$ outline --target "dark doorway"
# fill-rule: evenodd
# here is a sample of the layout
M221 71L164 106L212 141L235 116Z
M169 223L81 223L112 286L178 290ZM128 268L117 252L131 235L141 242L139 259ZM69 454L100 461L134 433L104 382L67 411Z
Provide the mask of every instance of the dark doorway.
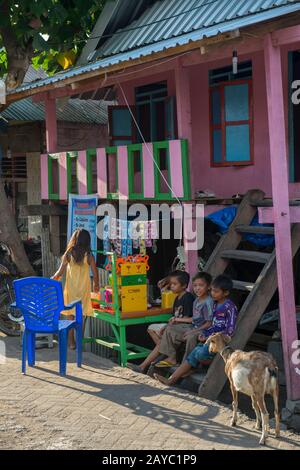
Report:
M289 137L290 159L290 182L300 182L300 104L296 105L292 103L291 95L294 91L291 86L292 82L296 80L300 80L300 51L294 51L289 53L289 58L290 90L290 99L289 103L290 108L289 119Z

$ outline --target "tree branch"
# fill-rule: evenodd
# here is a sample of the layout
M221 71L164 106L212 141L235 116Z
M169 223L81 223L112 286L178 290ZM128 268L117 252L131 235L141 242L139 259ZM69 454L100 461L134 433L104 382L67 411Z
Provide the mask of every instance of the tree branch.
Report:
M27 42L27 44L20 45L16 36L10 22L6 25L0 27L0 31L2 38L2 40L6 50L8 63L8 71L6 81L6 86L8 91L13 89L22 84L24 77L31 62L33 55L32 40ZM4 0L1 7L2 13L6 18L10 18L10 0Z

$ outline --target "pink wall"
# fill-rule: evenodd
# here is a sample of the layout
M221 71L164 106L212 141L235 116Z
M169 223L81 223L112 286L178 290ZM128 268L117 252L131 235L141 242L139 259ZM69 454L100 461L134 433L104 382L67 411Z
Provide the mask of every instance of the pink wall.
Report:
M122 83L122 87L127 99L129 104L133 105L135 102L135 88L138 87L161 81L167 81L168 91L168 96L175 96L176 93L174 71L168 71L159 73L151 74L151 69L149 70L149 76L140 78L133 76L134 78L133 80ZM118 87L118 101L119 105L125 105L125 100L121 91Z
M267 108L265 92L264 63L263 53L257 53L250 57L240 57L240 60L252 59L253 71L253 95L254 117L254 165L242 167L233 167L212 168L210 162L211 155L210 142L209 113L209 87L208 74L210 69L221 67L230 64L230 60L219 61L192 67L190 73L190 80L192 99L193 154L190 162L191 170L194 174L196 187L192 188L192 192L209 189L219 196L230 197L237 193L245 193L248 189L259 188L264 190L267 195L271 195L271 180L267 122Z
M240 57L240 60L252 59L253 63L254 125L254 143L255 165L240 167L212 168L210 164L210 141L209 118L209 86L208 77L209 69L221 67L230 64L230 59L201 64L189 67L190 86L192 109L192 135L193 143L190 158L191 171L194 175L194 186L192 190L192 196L196 191L208 189L221 197L229 197L237 193L243 193L249 189L262 188L267 194L271 195L269 151L267 128L267 109L265 92L264 63L263 52L247 57ZM167 79L169 96L175 95L175 79L174 72L170 71L123 83L122 87L130 104L134 104L134 91L135 87ZM118 97L120 105L125 103L120 91Z
M192 148L190 156L190 166L193 176L192 198L196 191L207 189L222 197L230 197L237 193L244 194L248 189L258 188L264 190L267 196L272 197L268 129L268 121L266 91L264 58L263 51L240 55L240 61L252 60L253 69L254 143L254 164L247 166L237 166L217 168L211 167L210 158L211 154L210 143L209 112L209 86L208 75L210 69L222 67L231 64L231 57L190 66L189 70L191 101L192 129ZM134 91L135 87L144 85L164 80L168 81L168 96L176 95L175 86L175 76L174 71L165 71L147 76L139 79L135 77L132 81L123 82L122 86L130 104L134 104ZM287 47L282 49L282 59L286 121L287 142L288 146L288 74ZM300 197L300 183L296 184L290 184L290 197ZM118 96L120 105L125 103L120 89Z

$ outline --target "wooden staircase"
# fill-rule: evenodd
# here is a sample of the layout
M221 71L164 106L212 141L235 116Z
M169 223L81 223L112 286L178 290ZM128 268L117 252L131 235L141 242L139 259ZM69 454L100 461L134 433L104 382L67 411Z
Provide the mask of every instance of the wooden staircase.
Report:
M257 207L265 205L263 199L265 194L259 190L251 190L244 197L239 207L235 218L228 231L220 240L204 268L214 277L223 273L232 260L243 260L261 265L262 269L255 282L247 282L239 280L234 280L234 288L248 294L239 311L237 328L231 344L235 349L243 349L252 335L261 317L277 289L276 262L275 248L272 253L267 253L255 251L247 251L238 249L244 233L259 234L274 234L273 227L249 226L257 211ZM218 354L213 361L199 387L199 395L212 400L217 399L226 381L224 370L224 362ZM294 257L300 246L300 224L293 224L292 229L292 251Z

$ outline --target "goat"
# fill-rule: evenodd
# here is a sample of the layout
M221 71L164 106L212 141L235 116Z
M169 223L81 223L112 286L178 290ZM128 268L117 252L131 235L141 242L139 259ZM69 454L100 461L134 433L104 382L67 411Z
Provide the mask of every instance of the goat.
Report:
M278 402L279 396L278 373L278 368L275 360L269 353L258 351L244 352L240 350L234 350L228 345L231 340L230 337L221 333L217 333L209 337L206 342L209 346L210 353L220 353L225 363L225 372L229 380L233 400L232 404L233 408L233 414L231 422L231 426L236 426L237 420L238 396L239 391L251 397L252 405L256 415L256 429L262 429L262 433L260 441L260 445L264 445L269 431L269 415L266 407L264 398L265 394L269 394L273 397L275 412L275 420L276 424L275 431L275 436L279 438L280 432L280 420Z

